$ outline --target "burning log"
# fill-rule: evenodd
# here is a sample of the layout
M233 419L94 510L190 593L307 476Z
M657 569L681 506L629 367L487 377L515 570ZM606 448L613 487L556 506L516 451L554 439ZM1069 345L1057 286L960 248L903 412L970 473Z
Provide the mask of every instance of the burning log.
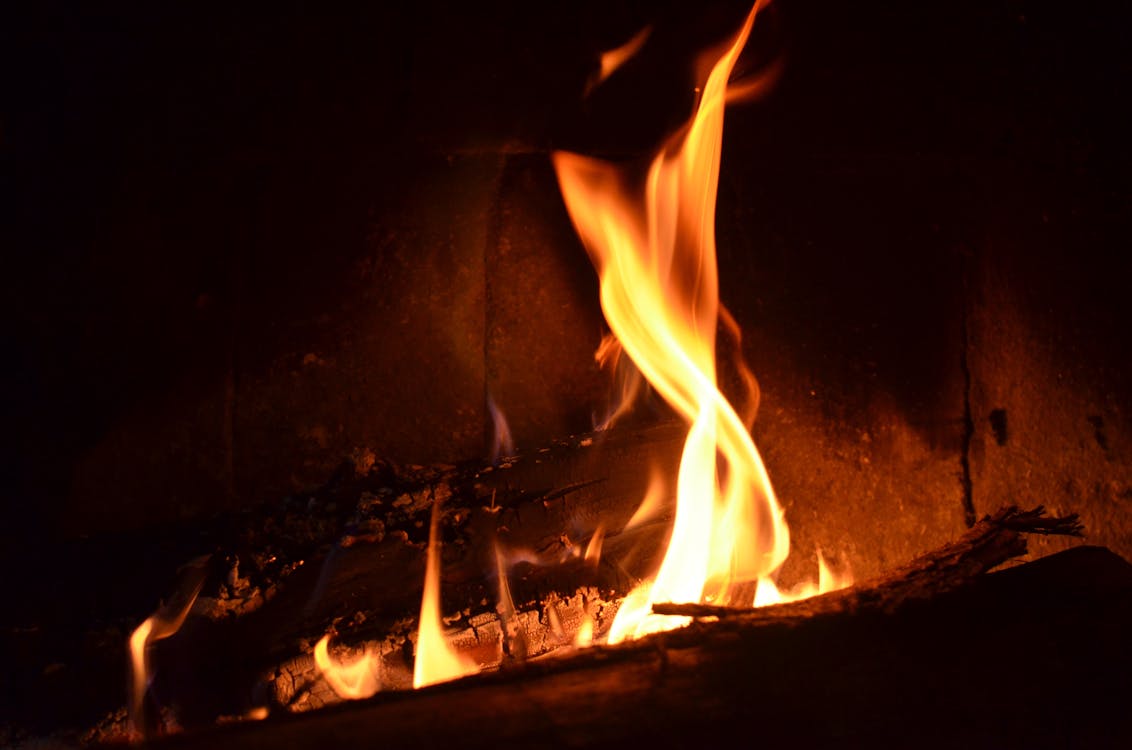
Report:
M362 458L305 501L303 519L297 526L273 514L251 527L258 530L221 546L193 614L177 637L153 646L158 702L177 706L182 727L208 726L219 716L237 716L262 705L301 711L337 702L312 658L313 644L330 631L337 643L362 644L383 658L383 690L411 688L414 624L420 606L430 513L437 506L443 546L442 604L448 626L461 633L456 642L487 664L533 656L573 640L586 623L600 634L615 610L615 601L650 570L661 550L671 516L671 498L658 497L653 516L628 524L647 491L654 464L678 457L684 430L677 422L579 436L491 464L397 468ZM515 611L511 623L504 623L496 607L498 588L497 550L501 550ZM517 650L502 634L506 626L519 629L523 646ZM597 542L604 548L600 562L584 553ZM300 546L287 541L308 533L313 537ZM270 569L256 561L275 559Z
M1047 519L1040 508L1027 513L1009 507L987 518L955 542L926 555L871 584L789 604L751 610L662 604L655 608L665 614L723 617L742 615L743 622L789 624L819 616L872 611L889 612L912 600L932 598L969 582L994 566L1025 551L1024 532L1079 533L1075 518ZM293 711L310 710L338 702L312 658L309 645L327 628L325 623L292 619L285 631L279 621L293 611L296 599L311 595L309 580L240 621L206 628L197 643L181 643L171 652L191 656L196 674L188 680L184 670L175 671L181 686L206 678L209 685L242 686L243 701L231 692L224 701L210 703L195 695L181 702L192 710L181 718L186 726L207 726L218 716L246 712L254 674L210 673L200 660L200 653L244 654L236 663L257 665L259 672L271 666L267 679L271 705ZM511 628L521 633L522 652L517 654L505 633L509 624L501 611L494 610L495 597L480 570L477 587L466 581L453 589L463 598L454 599L465 612L449 622L466 627L455 642L489 668L570 645L587 618L598 633L605 631L627 584L588 589L589 593L563 596L544 587L558 584L567 593L578 585L579 575L594 570L576 561L560 566L559 575L532 575L536 581L517 579L534 598L519 599L518 612L510 612ZM334 597L380 585L388 592L398 590L411 609L398 613L399 626L378 633L382 612L371 606L365 616L337 622L336 630L353 642L366 641L365 653L379 653L384 690L404 690L412 686L412 607L420 598L420 576L394 574L394 568L423 556L423 551L398 538L396 543L407 556L381 554L382 543L351 543L345 548L355 555L347 566L332 566L318 575L323 589L318 607L327 612L342 605ZM529 542L559 538L568 528L562 517L552 527L534 508L556 518L555 492L526 495L509 509L529 521L510 530ZM454 492L448 509L458 521L451 532L467 534L453 567L491 548L475 548L495 536L468 532L469 515L457 511L465 506ZM575 448L558 452L556 460L529 464L536 475L555 465L573 465L587 450ZM646 445L666 444L669 427L651 429ZM602 465L595 450L585 459L589 470ZM488 519L510 518L500 510L490 510ZM449 594L447 611L459 612ZM631 498L622 497L622 507L632 507ZM627 454L615 448L612 452L621 459ZM261 640L274 631L276 641ZM233 660L225 657L216 663L229 665ZM278 629L271 632L265 623L275 623ZM652 557L662 536L656 535ZM500 485L494 486L494 495L500 498ZM581 497L603 497L599 491ZM608 535L615 543L621 534Z
M1026 511L1010 505L983 518L959 539L921 556L883 576L854 586L807 599L766 607L726 607L696 604L663 603L654 605L653 610L656 614L723 618L739 616L760 621L783 621L836 613L870 611L891 612L909 601L935 597L967 584L1000 564L1027 553L1026 533L1081 536L1083 529L1076 514L1063 517L1047 517L1042 506Z
M725 617L613 647L596 647L564 659L548 658L413 692L380 694L369 700L298 717L286 717L169 738L165 747L220 750L258 744L295 748L322 747L330 736L340 747L410 743L421 746L496 747L510 743L611 747L625 742L685 745L756 735L760 741L810 746L829 743L944 746L1059 745L1113 746L1132 729L1126 708L1132 692L1127 676L1132 653L1124 634L1132 622L1132 565L1105 549L1083 547L982 577L925 599L907 598L896 609L825 610L804 618ZM947 560L958 545L942 556L927 556L912 577L933 575L928 559ZM1007 538L996 531L982 538Z

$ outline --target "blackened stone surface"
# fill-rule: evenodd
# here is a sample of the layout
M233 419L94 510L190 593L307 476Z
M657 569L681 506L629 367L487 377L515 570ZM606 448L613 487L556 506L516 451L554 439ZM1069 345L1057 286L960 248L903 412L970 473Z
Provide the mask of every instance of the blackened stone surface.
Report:
M565 436L591 430L608 382L592 357L604 330L595 274L562 207L553 170L545 153L508 155L497 200L494 227L484 258L487 310L483 358L486 366L487 388L507 419L517 449L539 446L556 436Z

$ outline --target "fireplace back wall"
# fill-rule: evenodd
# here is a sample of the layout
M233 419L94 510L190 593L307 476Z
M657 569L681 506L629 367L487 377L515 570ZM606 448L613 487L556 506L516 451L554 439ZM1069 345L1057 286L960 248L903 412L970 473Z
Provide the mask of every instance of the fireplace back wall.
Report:
M746 8L742 3L575 3L549 18L521 3L332 11L291 3L237 10L207 3L176 9L127 4L112 11L64 2L7 28L21 72L3 112L2 150L14 271L6 276L9 534L25 540L148 526L252 506L320 484L355 450L416 464L486 456L490 443L489 393L507 414L519 449L588 429L604 402L606 382L591 358L603 326L593 273L564 212L547 154L559 147L623 157L643 155L689 111L693 53L730 32ZM818 543L867 570L899 561L960 531L966 519L1011 501L1082 512L1091 540L1132 556L1132 482L1127 284L1130 230L1128 72L1119 37L1129 10L1069 8L1056 3L976 2L889 11L845 3L779 2L758 23L748 69L776 58L784 72L769 96L728 112L718 222L722 297L744 328L744 347L764 393L755 435L803 547ZM618 45L648 22L655 32L638 59L586 101L581 94L599 51Z

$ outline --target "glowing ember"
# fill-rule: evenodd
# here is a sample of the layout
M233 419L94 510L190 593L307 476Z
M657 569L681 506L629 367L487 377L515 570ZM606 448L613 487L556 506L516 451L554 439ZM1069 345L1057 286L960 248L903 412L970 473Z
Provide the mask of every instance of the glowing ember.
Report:
M424 586L420 613L413 680L414 689L455 679L476 672L478 668L474 661L462 655L451 646L446 638L441 620L439 599L440 545L438 538L439 515L437 502L432 509Z
M653 602L712 602L750 605L752 601L737 601L742 583L774 586L772 578L790 551L788 530L765 469L745 422L717 388L715 359L716 331L721 319L715 249L714 218L728 78L748 37L760 3L756 3L733 42L713 60L694 118L665 144L651 163L643 184L637 184L623 167L571 153L555 153L554 162L567 209L597 269L603 311L614 336L650 384L690 425L679 469L676 512L668 548L656 578L639 586L623 601L608 638L611 643L682 625L687 620L651 615ZM728 314L722 313L725 327L738 330Z

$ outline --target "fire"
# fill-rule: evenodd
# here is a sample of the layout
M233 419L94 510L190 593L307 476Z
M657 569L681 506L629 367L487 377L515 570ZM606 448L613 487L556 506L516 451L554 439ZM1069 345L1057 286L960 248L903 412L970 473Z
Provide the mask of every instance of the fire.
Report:
M349 663L345 663L332 660L329 654L329 634L325 634L316 645L314 649L315 663L326 680L337 696L344 699L362 699L370 697L380 689L379 667L380 661L377 655L367 648L361 656Z
M749 35L760 5L757 1L731 44L714 59L692 120L666 143L652 161L642 185L622 166L562 151L553 156L566 207L599 275L601 304L612 333L649 383L690 425L679 468L676 512L668 548L655 578L637 587L622 603L609 635L610 644L681 625L687 620L652 615L653 603L713 601L751 606L752 600L738 601L741 583L773 586L773 577L789 552L789 530L748 427L717 387L715 356L717 328L721 322L737 338L737 328L719 303L714 227L724 111L728 96L728 78Z
M128 641L131 672L128 709L133 736L140 739L146 732L145 698L153 675L148 656L149 647L155 642L175 635L182 627L203 585L209 559L207 555L194 560L183 568L176 590L172 598L138 626L132 633Z
M487 398L487 406L492 419L493 433L492 461L494 462L514 454L514 441L505 415L489 394Z
M441 619L439 598L440 544L437 537L439 524L438 504L434 504L431 515L429 544L427 554L425 581L420 612L413 679L413 687L418 688L455 679L476 672L478 668L474 661L462 655L450 645L445 635Z
M607 51L601 55L597 83L603 82L630 59L637 54L647 40L651 33L651 27L646 26L631 38L619 47Z
M607 79L617 70L637 54L644 45L651 33L651 27L646 26L623 44L601 54L598 69L587 84L585 94L587 95Z
M779 603L795 601L850 586L853 582L853 575L847 570L839 572L832 570L819 550L817 554L818 572L817 582L807 581L787 591L781 591L771 579L758 580L754 601L756 607Z

